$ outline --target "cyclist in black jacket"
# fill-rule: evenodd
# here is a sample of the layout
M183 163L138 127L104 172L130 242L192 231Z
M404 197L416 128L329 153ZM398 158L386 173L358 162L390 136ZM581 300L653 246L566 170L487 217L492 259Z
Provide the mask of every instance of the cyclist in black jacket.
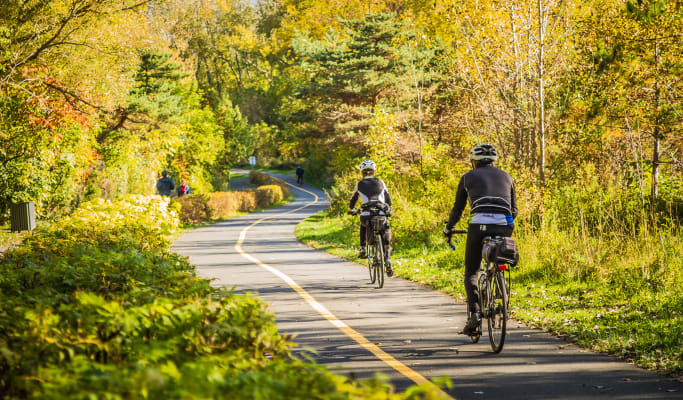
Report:
M376 164L371 160L365 160L360 164L360 168L363 178L356 185L350 201L349 210L354 209L359 197L362 203L361 208L371 201L378 201L386 205L385 211L380 211L380 215L384 213L387 217L391 215L391 198L384 182L374 176L376 171ZM361 211L360 218L361 223L360 230L360 241L359 258L367 257L365 252L367 224L370 218L370 212L366 211ZM383 233L382 238L385 256L385 264L387 275L392 276L393 272L390 260L391 248L390 244L391 236L391 230L389 226Z
M471 208L471 215L466 243L465 266L465 287L467 294L467 302L472 316L466 323L463 333L469 335L474 332L481 322L481 311L478 299L477 275L482 259L482 239L486 236L497 236L508 237L512 236L517 209L514 186L509 174L493 166L493 162L497 159L497 152L492 145L485 144L475 146L470 153L470 158L473 168L462 177L457 189L455 202L450 214L448 222L444 230L444 234L449 235L461 217L468 200Z

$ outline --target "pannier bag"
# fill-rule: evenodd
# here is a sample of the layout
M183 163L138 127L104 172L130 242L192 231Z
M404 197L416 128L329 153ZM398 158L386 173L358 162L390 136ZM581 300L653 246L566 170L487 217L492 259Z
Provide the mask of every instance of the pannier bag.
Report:
M492 261L497 260L497 244L495 241L491 240L486 242L485 242L482 248L482 259Z
M516 244L514 238L508 237L504 237L499 243L497 247L497 255L496 259L498 263L507 263L513 266L518 264L519 256Z
M380 231L384 231L389 228L389 223L388 219L384 216L373 216L371 219L371 226L373 230Z

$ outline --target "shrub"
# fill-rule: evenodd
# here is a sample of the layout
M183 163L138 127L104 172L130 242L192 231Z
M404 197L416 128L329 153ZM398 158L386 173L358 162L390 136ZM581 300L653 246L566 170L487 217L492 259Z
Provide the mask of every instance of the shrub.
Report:
M6 398L148 398L155 399L178 398L353 398L398 399L385 381L375 380L360 384L333 374L313 363L294 360L290 355L291 344L278 334L274 316L258 298L236 295L227 290L212 288L209 280L198 278L186 258L168 252L171 237L179 221L167 207L168 201L157 196L150 198L131 198L115 202L100 201L88 204L73 216L60 221L53 227L39 229L20 247L10 250L0 258L0 390ZM427 399L430 388L412 388L412 394L422 392Z
M211 212L210 219L215 219L226 218L234 215L240 211L241 202L239 192L217 192L208 194L208 206Z
M256 171L251 171L249 174L249 181L254 184L259 186L268 185L276 185L280 187L282 191L283 198L288 198L292 195L286 183L280 179L271 176L267 174Z
M265 185L257 188L255 192L256 196L256 202L260 208L264 208L283 200L283 195L281 187L277 185Z
M254 191L245 191L243 192L236 192L238 195L240 207L240 211L245 212L249 212L254 210L257 208L256 195Z
M203 194L192 194L176 198L172 200L180 205L180 219L183 224L196 224L211 219L214 212L210 204L210 199L209 195Z
M180 221L184 224L196 224L206 221L231 217L240 212L251 212L258 208L266 208L287 198L291 195L286 183L281 180L253 170L250 174L250 181L263 184L256 189L243 191L217 192L206 194L193 194L173 199L173 203L179 204Z
M257 207L256 195L255 191L246 191L242 192L218 192L206 194L189 195L177 198L172 201L180 205L180 219L183 224L195 224L211 220L226 218L233 216L240 212L249 212L255 210Z

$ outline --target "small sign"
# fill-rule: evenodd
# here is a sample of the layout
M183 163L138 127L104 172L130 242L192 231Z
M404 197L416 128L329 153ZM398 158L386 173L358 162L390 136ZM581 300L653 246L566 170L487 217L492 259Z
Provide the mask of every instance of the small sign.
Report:
M256 162L255 156L250 156L249 159L249 164L252 166L254 166Z

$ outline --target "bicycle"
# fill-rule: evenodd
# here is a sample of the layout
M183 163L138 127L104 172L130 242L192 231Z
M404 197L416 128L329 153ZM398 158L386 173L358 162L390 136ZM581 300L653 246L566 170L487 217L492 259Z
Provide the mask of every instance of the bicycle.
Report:
M385 255L382 238L382 234L388 224L387 216L379 213L386 211L386 206L382 203L372 201L363 206L363 211L371 212L366 232L366 254L371 284L377 282L377 287L382 288L384 284ZM349 215L360 215L361 210L354 209L349 211Z
M511 281L510 272L510 267L516 264L516 258L504 258L498 254L498 248L502 245L504 238L499 236L491 237L487 236L482 239L482 262L478 280L478 289L482 318L487 319L488 334L491 347L495 353L500 353L503 348L506 336L507 322L509 315L509 302ZM451 250L455 249L452 239L453 234L466 234L467 230L453 230L448 237L448 243ZM470 337L473 343L477 343L482 335L482 323ZM468 306L467 319L471 319L471 313Z

